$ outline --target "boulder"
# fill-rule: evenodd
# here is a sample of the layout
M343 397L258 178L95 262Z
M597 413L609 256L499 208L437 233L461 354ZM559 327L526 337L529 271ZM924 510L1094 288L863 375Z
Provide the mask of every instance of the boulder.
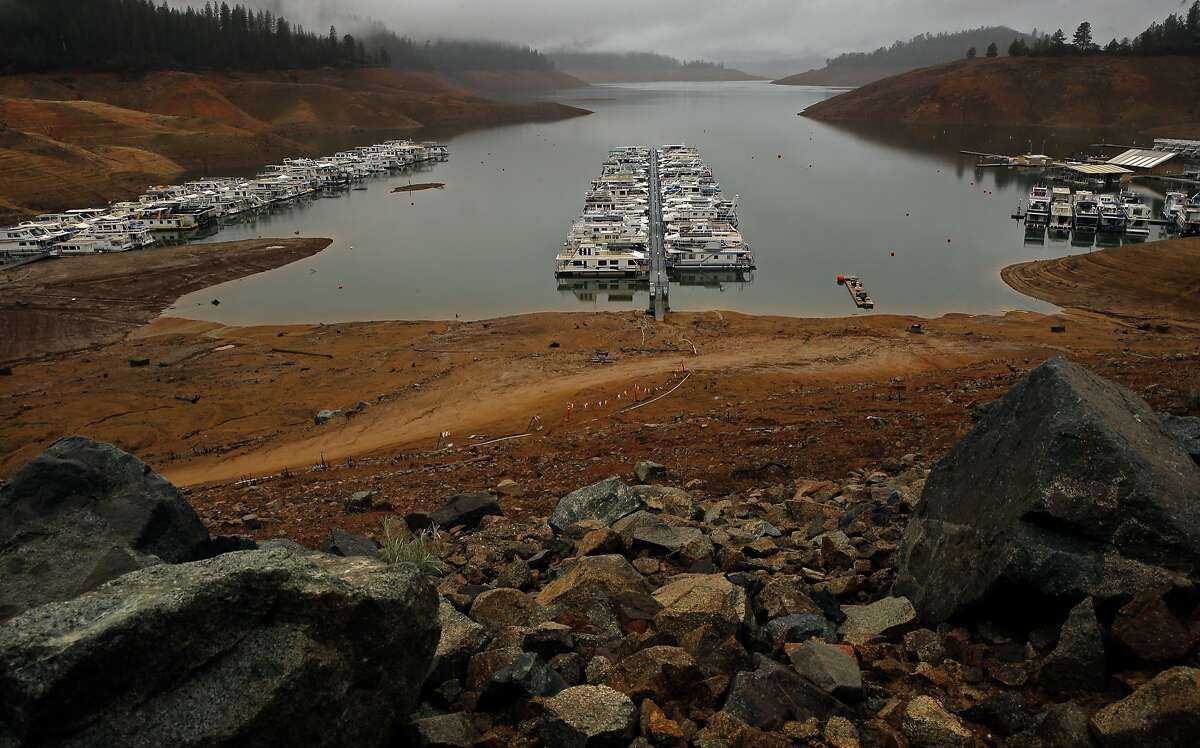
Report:
M1187 667L1176 667L1162 672L1125 698L1098 711L1091 720L1092 731L1103 748L1182 748L1195 745L1197 736L1200 732L1200 670Z
M481 695L477 707L481 711L496 711L516 701L535 696L553 696L565 688L566 684L560 675L535 653L523 653L507 666L492 674Z
M413 728L416 735L416 745L422 748L472 748L478 736L476 730L467 713L456 713L432 716L413 720Z
M379 558L379 551L373 540L365 536L347 532L338 528L333 528L322 547L322 551L333 555L345 557L360 556L371 558Z
M452 679L462 680L465 676L467 666L472 656L483 647L487 639L485 628L459 611L446 599L440 598L438 612L440 634L429 678L436 684Z
M917 627L917 614L911 602L906 597L887 597L866 605L847 605L842 608L846 618L841 627L842 636L847 642L857 645L878 637L888 638L902 634Z
M809 585L798 575L781 575L772 576L755 598L755 608L766 617L772 619L797 614L823 614L821 609L809 595Z
M658 485L639 485L631 487L634 493L645 507L658 512L687 519L696 519L697 512L695 503L690 494L682 489Z
M652 646L637 652L618 662L612 670L607 681L609 685L636 700L651 697L663 702L686 698L693 687L704 677L692 656L680 647L668 646Z
M960 713L961 717L970 722L986 726L998 735L1005 738L1028 730L1033 725L1038 724L1039 711L1029 704L1021 693L1013 691L1001 691L984 699ZM1086 732L1086 716L1083 724Z
M209 560L176 565L160 565L132 572L79 597L30 609L0 627L0 745L55 744L142 746L263 745L383 745L389 743L396 722L411 713L438 641L437 595L430 581L411 570L359 557L345 558L275 549L228 553Z
M1196 647L1199 632L1192 630L1174 615L1164 598L1164 590L1143 590L1128 603L1118 610L1111 627L1112 638L1123 646L1141 661L1149 663L1165 663L1185 659Z
M834 715L845 715L848 709L840 702L790 669L761 655L756 655L756 670L739 672L734 679L722 710L745 723L764 730L777 730L786 722L812 719L825 720Z
M0 491L0 621L43 603L73 598L125 573L163 562L174 563L196 560L212 554L209 533L178 490L135 457L115 447L76 435L59 439L19 470Z
M511 588L498 588L485 591L477 596L472 603L469 613L470 618L491 631L516 626L525 626L528 622L534 603L530 596L519 590Z
M429 524L445 530L457 527L475 528L483 517L491 515L500 516L504 515L494 494L487 492L462 493L451 497L442 507L428 514Z
M710 558L713 552L713 546L701 529L693 527L675 526L664 523L658 523L638 526L628 530L631 554L644 549L654 554L679 555L684 561L692 561Z
M650 461L638 461L634 467L634 474L639 483L645 484L666 478L668 472L666 467L658 463Z
M1061 630L1057 646L1046 658L1042 665L1039 675L1039 683L1053 694L1066 695L1081 691L1102 691L1107 683L1106 663L1103 636L1092 602L1090 598L1078 604L1070 613Z
M584 520L594 520L608 525L640 508L640 501L628 485L615 476L597 483L577 490L561 498L549 520L550 525L557 531L562 532L575 523Z
M975 744L974 736L958 717L947 711L940 702L930 696L918 696L909 702L903 714L902 729L912 748L974 748Z
M1014 608L1061 611L1090 596L1100 605L1170 581L1178 575L1200 580L1200 470L1176 438L1167 432L1157 415L1131 392L1059 357L1031 370L933 469L898 552L899 568L894 590L912 599L925 624L937 624L970 605L1002 613Z
M632 736L637 720L637 709L629 697L609 687L601 685L583 685L566 689L545 701L540 733L546 744L558 748L614 748L627 745Z
M364 490L355 492L343 502L343 508L346 514L363 513L371 511L374 507L374 498L377 494L377 491L371 490Z
M863 699L863 686L861 673L855 658L841 647L811 639L787 648L788 657L797 673L807 680L844 703L856 703Z
M1161 418L1164 426L1171 435L1175 437L1182 447L1191 457L1193 461L1200 465L1200 417L1182 417L1163 414Z
M622 611L627 607L624 600L654 602L648 595L649 589L644 579L622 555L586 556L570 562L559 576L544 587L535 598L536 608L533 616L536 622L556 620L578 630L590 629L609 638L621 636Z
M777 647L789 642L802 642L814 637L829 642L834 642L838 639L835 627L820 614L807 613L789 615L771 620L766 624L765 629L769 639Z
M689 632L708 625L718 634L724 636L735 635L743 625L750 621L750 613L745 592L742 588L733 584L720 574L684 574L671 578L669 583L653 592L653 597L662 607L655 618L655 628L660 632L674 636L677 641Z

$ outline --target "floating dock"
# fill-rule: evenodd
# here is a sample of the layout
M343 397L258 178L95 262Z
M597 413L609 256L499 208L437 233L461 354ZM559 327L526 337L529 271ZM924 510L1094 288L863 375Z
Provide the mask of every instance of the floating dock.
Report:
M845 276L839 275L837 278L837 283L846 287L855 305L860 309L873 310L875 305L871 296L870 296L861 280L856 276Z
M633 278L646 281L649 291L648 313L662 321L668 312L672 273L681 272L739 271L748 275L754 268L752 252L737 227L736 198L727 200L697 149L684 145L668 145L658 148L627 146L611 149L598 178L592 180L583 211L570 228L562 251L556 256L555 275L559 278Z

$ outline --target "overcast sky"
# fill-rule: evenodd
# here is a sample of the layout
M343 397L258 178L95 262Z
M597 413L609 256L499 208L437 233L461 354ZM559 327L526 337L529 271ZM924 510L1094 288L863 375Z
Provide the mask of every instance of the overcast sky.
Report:
M551 0L241 0L262 7L274 6L288 16L316 29L349 14L381 20L400 33L418 37L494 38L546 49L564 47L613 51L655 51L674 56L715 60L814 56L822 58L846 51L867 50L926 31L949 31L985 25L1007 25L1022 31L1065 29L1071 33L1080 20L1090 20L1101 44L1113 37L1133 36L1154 21L1187 8L1178 0L553 0Z

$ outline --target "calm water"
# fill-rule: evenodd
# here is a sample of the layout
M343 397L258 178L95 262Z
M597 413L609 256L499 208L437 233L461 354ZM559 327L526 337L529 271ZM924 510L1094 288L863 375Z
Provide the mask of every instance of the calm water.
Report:
M593 115L555 123L507 126L452 137L450 160L413 174L368 181L368 189L309 201L228 226L207 241L298 235L332 237L335 245L302 262L186 296L172 308L175 314L237 324L319 322L377 319L480 318L543 310L624 309L645 307L645 289L632 281L556 281L552 260L610 146L686 142L699 146L727 193L741 195L741 229L754 248L758 267L749 283L730 276L691 277L671 288L674 310L719 309L791 315L845 315L855 313L847 292L835 284L836 274L861 275L881 312L935 314L1049 308L1006 288L998 270L1014 262L1090 250L1067 241L1027 242L1022 226L1009 217L1037 177L1004 170L976 170L973 158L957 156L959 148L1022 153L1030 147L1058 154L1112 133L1021 133L897 129L874 131L826 125L796 116L804 107L836 92L756 83L608 85L560 93L553 98L596 111ZM446 182L446 189L393 194L390 188L411 180Z

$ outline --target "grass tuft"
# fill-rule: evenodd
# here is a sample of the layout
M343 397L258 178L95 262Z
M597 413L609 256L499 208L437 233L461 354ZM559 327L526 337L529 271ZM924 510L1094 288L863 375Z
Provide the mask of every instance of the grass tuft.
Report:
M398 524L391 518L385 518L382 523L383 541L380 556L386 563L411 565L420 573L427 576L445 576L450 570L448 565L441 560L442 543L436 527L414 534L406 526Z

